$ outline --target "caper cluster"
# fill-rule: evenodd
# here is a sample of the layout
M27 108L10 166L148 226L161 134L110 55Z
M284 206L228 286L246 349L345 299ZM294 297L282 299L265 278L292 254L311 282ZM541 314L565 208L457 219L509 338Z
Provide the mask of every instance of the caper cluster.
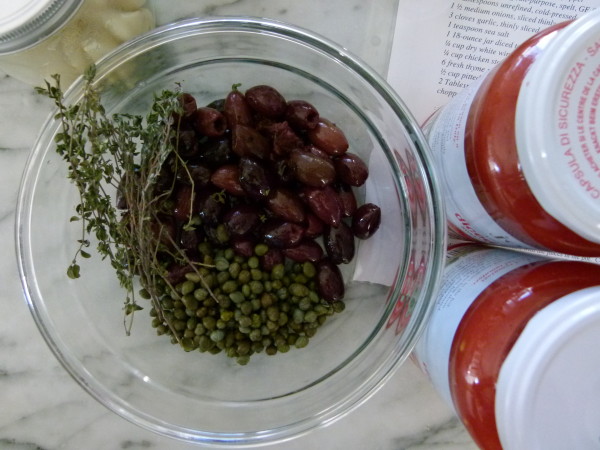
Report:
M240 256L231 248L213 248L207 241L199 245L203 260L197 271L186 273L184 279L171 291L166 290L160 299L163 317L153 308L150 313L153 317L153 325L159 335L170 334L172 343L181 345L185 351L197 350L214 354L224 352L228 357L235 358L239 364L247 364L252 354L264 351L268 355L288 352L292 347L304 348L331 314L343 311L345 304L341 301L327 302L318 295L315 284L316 268L312 262L299 263L290 261L274 265L270 270L263 270L259 259L269 248L264 244L257 244L251 257Z

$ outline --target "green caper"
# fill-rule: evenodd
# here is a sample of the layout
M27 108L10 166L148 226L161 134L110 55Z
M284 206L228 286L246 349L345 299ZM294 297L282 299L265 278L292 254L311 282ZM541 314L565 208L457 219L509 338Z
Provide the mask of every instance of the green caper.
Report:
M195 310L198 308L199 304L198 300L197 300L193 294L190 293L186 294L182 297L182 302L186 309Z
M260 263L258 257L254 256L252 256L248 259L247 263L249 268L252 269L256 269L258 268Z
M229 294L229 297L232 302L236 304L240 304L245 301L245 296L240 291L236 291Z
M196 299L196 300L201 301L205 300L208 296L209 295L207 290L206 289L201 287L202 288L199 288L195 289L193 294Z
M229 264L229 266L228 270L232 279L237 279L239 276L241 269L241 265L237 262L233 262Z
M183 296L184 295L188 294L194 291L195 287L195 283L193 281L187 280L181 284L180 287L180 292Z
M264 351L269 355L288 352L291 347L304 348L330 314L343 311L345 306L343 302L326 303L315 290L316 267L311 262L278 264L268 271L262 270L260 257L270 251L266 244L256 244L253 256L246 258L236 254L232 248L214 248L206 242L198 247L205 265L197 266L194 271L186 274L184 280L171 289L165 288L161 292L160 305L164 320L159 320L159 312L151 308L152 325L158 333L170 335L173 343L180 343L186 352L195 349L213 354L223 352L229 357L247 362L251 355Z
M255 255L260 256L258 257L263 256L268 252L269 248L266 244L264 244L260 243L255 246L254 251Z
M212 331L210 334L210 338L212 341L217 343L223 341L223 340L225 337L225 332L222 330L217 329L217 330Z
M228 269L230 265L229 261L223 256L215 258L214 264L215 262L215 268L219 271L223 271L228 270Z
M294 346L295 344L296 348L303 348L307 346L309 342L309 338L305 336L299 336L296 340Z

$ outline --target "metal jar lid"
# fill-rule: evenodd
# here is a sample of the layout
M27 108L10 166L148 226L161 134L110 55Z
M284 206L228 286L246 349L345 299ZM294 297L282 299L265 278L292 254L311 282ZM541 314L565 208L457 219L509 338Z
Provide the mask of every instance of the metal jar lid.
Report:
M84 0L16 0L9 2L5 2L0 10L0 54L14 53L32 46L51 35L63 26L78 9Z

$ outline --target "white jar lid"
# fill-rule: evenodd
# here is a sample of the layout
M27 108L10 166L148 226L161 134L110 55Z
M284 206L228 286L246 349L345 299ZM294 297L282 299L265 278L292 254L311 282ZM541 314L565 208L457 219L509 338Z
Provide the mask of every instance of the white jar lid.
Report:
M539 44L545 47L527 73L519 94L515 123L518 154L526 180L536 198L545 210L557 220L587 240L600 244L600 112L597 108L600 100L600 9L586 14L553 36L548 36Z
M600 448L600 285L567 295L544 308L531 319L518 339L502 366L496 387L496 422L501 442L504 450L541 449L577 449Z
M9 2L3 2L0 12L0 54L15 52L26 48L49 36L63 25L81 5L84 0L13 0Z

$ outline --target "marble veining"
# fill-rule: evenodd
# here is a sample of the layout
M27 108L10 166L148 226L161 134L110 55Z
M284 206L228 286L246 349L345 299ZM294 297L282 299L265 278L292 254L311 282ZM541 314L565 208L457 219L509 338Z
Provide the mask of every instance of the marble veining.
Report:
M13 239L16 200L22 172L37 133L51 110L49 100L36 95L32 88L0 73L0 226L2 254L0 267L0 450L42 450L189 449L197 447L157 435L130 423L105 408L83 390L59 364L43 340L26 305L17 272ZM273 448L288 450L312 448L338 450L434 450L475 449L474 445L465 430L418 369L408 360L377 393L351 413L329 426ZM256 0L209 0L190 2L179 1L157 2L156 9L160 22L165 23L178 18L210 14L246 14L288 21L324 34L360 56L382 74L386 72L397 0L384 0L373 2L338 0L315 2Z

